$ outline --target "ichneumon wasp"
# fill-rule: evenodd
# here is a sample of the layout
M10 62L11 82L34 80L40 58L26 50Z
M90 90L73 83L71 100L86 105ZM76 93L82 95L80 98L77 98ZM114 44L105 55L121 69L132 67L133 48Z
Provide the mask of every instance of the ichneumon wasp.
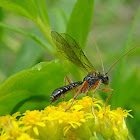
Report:
M50 97L51 99L51 103L53 103L59 99L61 97L65 98L65 94L66 94L72 90L76 92L76 93L71 104L67 110L70 109L77 97L80 93L88 93L88 91L90 91L94 89L93 96L92 98L94 99L94 96L96 92L98 89L105 92L111 92L111 93L106 100L105 108L106 108L108 101L112 95L113 93L113 89L101 89L100 86L101 84L108 85L109 83L109 79L107 75L110 70L126 55L133 50L139 46L140 46L140 45L137 45L127 52L116 61L105 74L103 64L101 57L101 55L100 57L102 65L103 70L103 74L101 74L95 69L87 58L82 50L76 41L66 33L62 33L60 34L54 31L52 31L51 34L54 43L55 43L57 50L58 53L66 59L70 61L74 64L81 68L83 70L89 74L83 79L83 81L74 82L67 76L65 77L64 82L64 86L56 89L56 90L53 91ZM97 45L95 41L95 44L99 54L100 55L100 54ZM69 84L70 85L66 85L66 80L68 80ZM80 88L77 87L81 86L80 87Z

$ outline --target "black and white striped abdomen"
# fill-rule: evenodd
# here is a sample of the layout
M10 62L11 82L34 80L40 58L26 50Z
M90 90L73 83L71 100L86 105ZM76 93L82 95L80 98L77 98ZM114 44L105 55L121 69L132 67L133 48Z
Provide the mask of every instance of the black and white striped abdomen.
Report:
M76 87L82 84L84 82L79 81L78 82L72 83L66 86L61 87L56 89L57 90L54 90L50 96L51 100L51 103L53 103L58 100L61 96L67 93Z

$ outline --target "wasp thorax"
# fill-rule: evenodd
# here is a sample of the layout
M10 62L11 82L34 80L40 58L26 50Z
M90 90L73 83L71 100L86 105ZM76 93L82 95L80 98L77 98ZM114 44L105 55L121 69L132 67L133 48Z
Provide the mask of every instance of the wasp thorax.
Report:
M84 81L88 81L88 86L92 86L99 80L101 79L97 76L95 76L95 74L91 72L83 79L83 83Z

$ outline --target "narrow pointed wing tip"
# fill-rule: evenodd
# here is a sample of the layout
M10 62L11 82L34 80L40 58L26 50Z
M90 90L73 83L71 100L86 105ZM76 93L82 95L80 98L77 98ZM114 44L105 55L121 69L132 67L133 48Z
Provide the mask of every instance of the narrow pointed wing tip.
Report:
M51 31L51 37L55 32L56 31Z
M51 36L54 42L58 39L59 33L55 31L51 31Z
M57 34L59 33L55 31L51 31L51 36L55 34Z
M51 36L53 39L55 35L56 37L57 32L55 31L51 31Z

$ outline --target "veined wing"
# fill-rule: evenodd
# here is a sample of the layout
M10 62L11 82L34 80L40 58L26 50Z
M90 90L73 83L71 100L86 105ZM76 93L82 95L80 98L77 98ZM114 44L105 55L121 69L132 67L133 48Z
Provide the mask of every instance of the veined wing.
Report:
M82 69L87 72L93 72L97 73L99 72L95 69L87 58L82 50L74 39L67 34L64 33L60 34L54 31L52 31L51 34L53 40L57 48L57 50L61 57L62 57L70 61Z

